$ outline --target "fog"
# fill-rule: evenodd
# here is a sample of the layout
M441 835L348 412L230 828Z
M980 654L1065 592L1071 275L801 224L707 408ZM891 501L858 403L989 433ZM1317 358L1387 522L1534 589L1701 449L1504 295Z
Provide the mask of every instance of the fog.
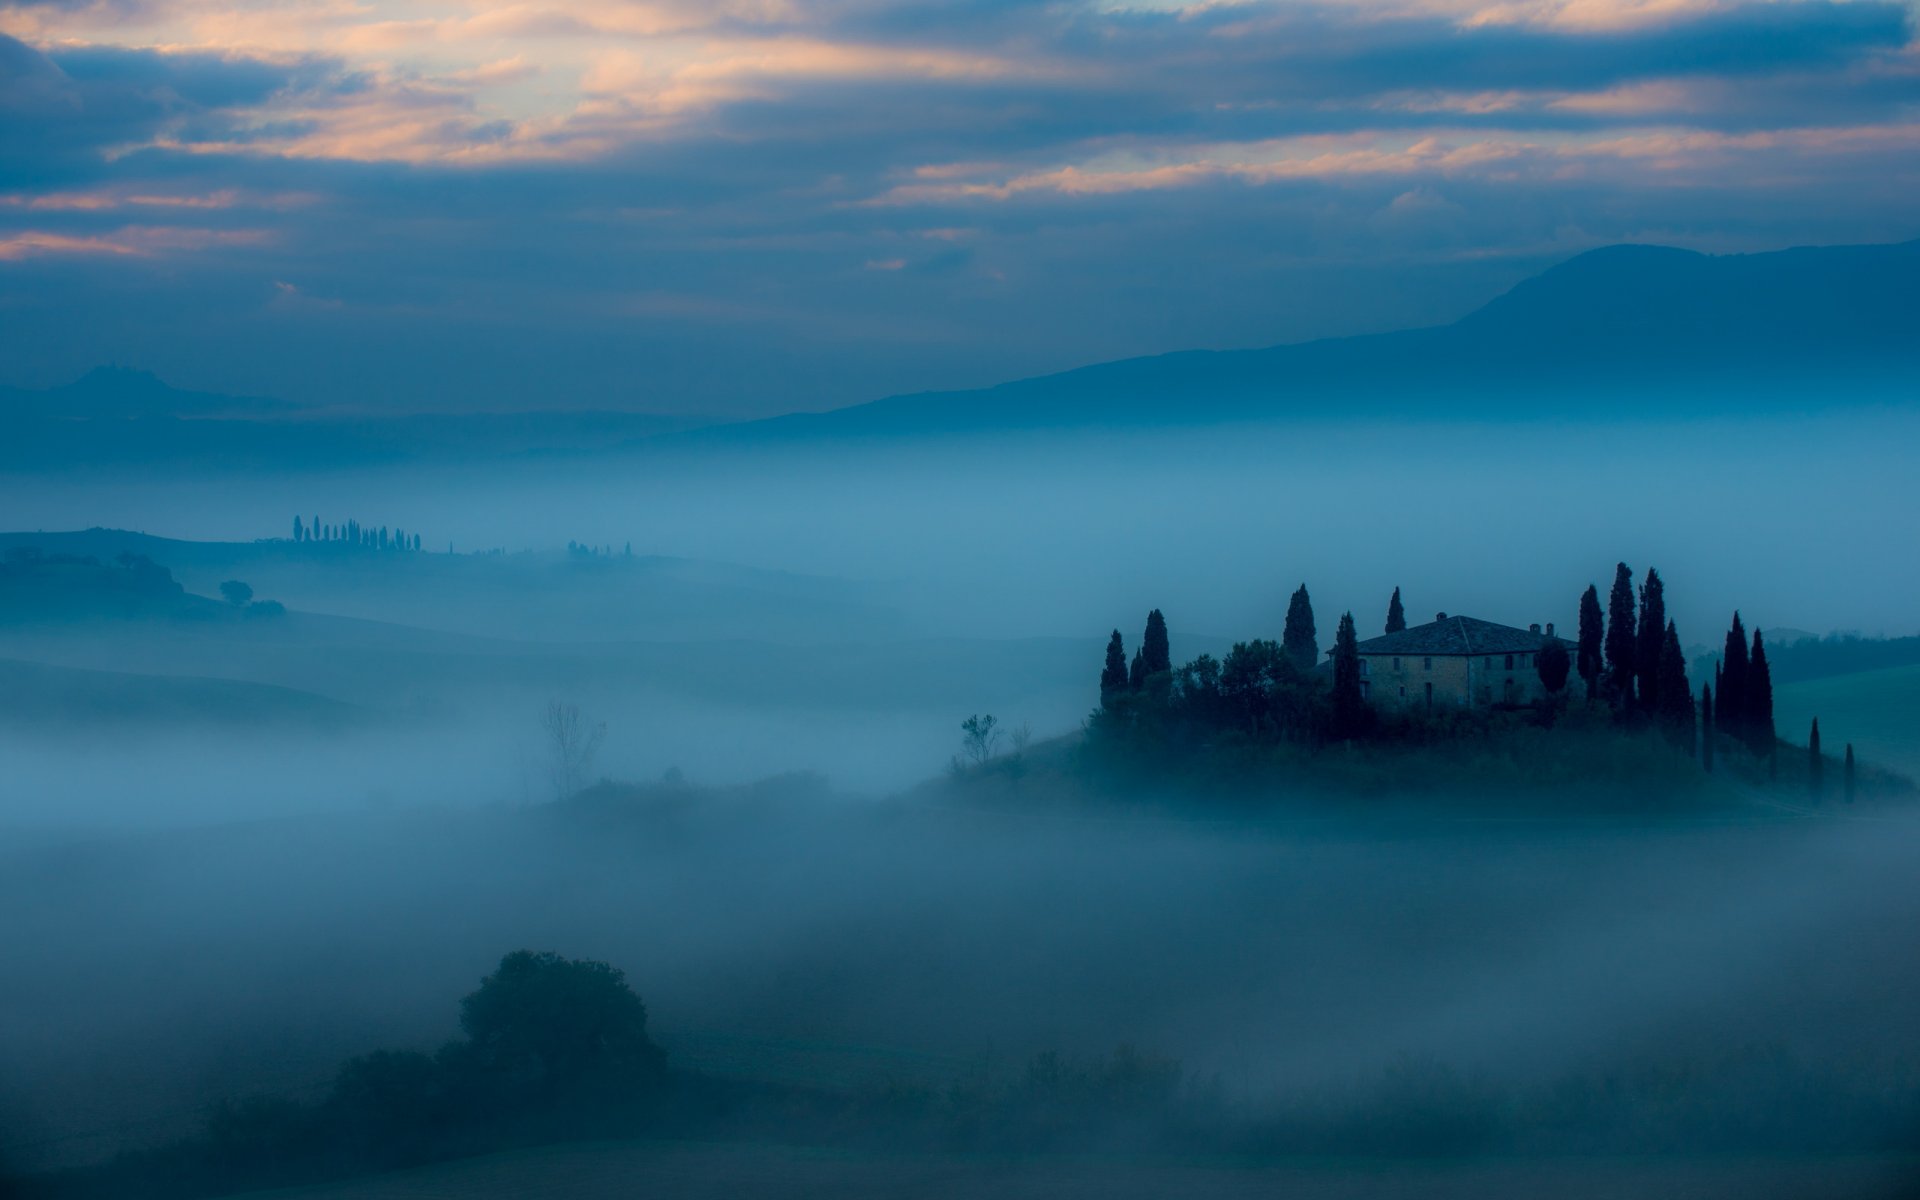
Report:
M629 812L435 811L233 826L215 833L130 836L8 854L2 952L12 975L1 1036L16 1154L76 1155L115 1138L181 1131L205 1102L246 1090L295 1091L325 1082L339 1058L377 1045L430 1046L452 1034L453 1004L508 946L535 945L624 964L650 1006L657 1035L682 1066L862 1084L1012 1068L1036 1050L1097 1053L1125 1041L1173 1055L1247 1099L1365 1082L1404 1055L1426 1056L1507 1084L1670 1062L1703 1073L1758 1046L1814 1069L1902 1059L1920 1049L1920 1022L1908 1000L1920 969L1911 952L1913 827L1859 822L1814 829L1744 821L1620 827L1577 822L1370 825L1323 821L1195 822L1153 817L1100 819L826 804L816 786L797 781L749 795L659 802Z
M1160 605L1188 632L1240 636L1275 630L1282 597L1303 578L1334 612L1351 606L1369 622L1394 585L1408 589L1410 609L1571 618L1578 591L1620 559L1670 575L1683 634L1722 623L1736 604L1775 625L1909 632L1915 620L1904 600L1920 573L1910 557L1880 552L1912 535L1920 509L1909 456L1920 422L1906 410L1831 410L1754 419L1446 424L1352 422L747 448L657 450L609 460L549 459L462 469L383 469L328 476L68 477L10 481L8 504L16 528L128 527L176 537L238 539L281 535L293 514L378 514L424 533L428 549L553 549L567 540L858 582L912 625L957 634L1082 636L1136 623L1147 606ZM1777 570L1782 546L1794 547L1796 570ZM395 619L371 606L343 614Z
M1248 1109L1370 1088L1398 1062L1432 1062L1498 1089L1676 1071L1707 1109L1804 1078L1874 1081L1920 1055L1913 871L1920 830L1904 810L1868 807L1828 821L1710 810L1656 819L1587 819L1554 809L1488 819L1472 794L1352 802L1304 787L1255 815L1217 795L1136 796L1110 806L972 803L944 779L966 715L989 712L1045 741L1081 730L1110 628L1135 645L1148 608L1167 612L1175 662L1279 631L1289 591L1311 586L1324 649L1343 610L1374 634L1396 585L1416 622L1439 610L1573 629L1577 596L1621 561L1660 568L1686 645L1714 644L1736 606L1752 627L1913 632L1920 524L1911 414L1859 411L1756 421L1276 427L726 448L695 443L612 456L303 476L52 476L3 482L16 530L130 529L207 546L146 550L200 597L237 577L290 611L269 620L38 616L2 624L0 851L0 1157L20 1170L79 1164L191 1134L214 1101L252 1093L311 1098L345 1057L383 1046L430 1049L454 1035L457 1003L508 949L535 947L624 967L675 1065L719 1076L855 1089L1016 1075L1032 1053L1102 1054L1123 1042L1172 1057ZM251 542L283 536L293 514L399 523L423 536L425 554L336 562ZM543 708L558 700L606 728L586 778L615 781L594 803L558 804ZM612 551L588 560L560 549L574 540Z

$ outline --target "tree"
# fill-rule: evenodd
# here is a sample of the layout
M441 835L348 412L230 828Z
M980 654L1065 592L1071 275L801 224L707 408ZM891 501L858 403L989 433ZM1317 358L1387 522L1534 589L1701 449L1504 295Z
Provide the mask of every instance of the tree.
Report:
M1726 639L1721 664L1721 684L1716 693L1718 729L1732 739L1745 742L1746 695L1749 672L1749 658L1745 632L1740 613L1735 611Z
M1143 689L1146 676L1144 655L1142 650L1137 648L1130 664L1128 681L1130 690L1137 692Z
M1148 676L1171 671L1173 664L1171 658L1168 631L1162 611L1156 608L1150 612L1147 618L1142 647L1144 673Z
M989 714L983 716L975 714L961 723L963 734L963 753L976 766L983 765L994 756L1000 736L995 717Z
M1703 768L1708 773L1712 773L1714 764L1714 723L1713 692L1711 684L1703 684L1700 706L1700 719L1701 727L1700 750Z
M1407 625L1399 587L1395 587L1391 597L1386 619L1385 633L1389 634L1404 631Z
M1332 736L1337 740L1345 740L1364 732L1369 711L1362 691L1356 630L1351 612L1346 612L1338 623L1333 654L1333 721Z
M1843 772L1843 794L1845 802L1852 803L1855 798L1855 758L1852 743L1847 743L1845 750Z
M1576 656L1576 669L1586 686L1586 699L1590 701L1596 698L1603 670L1603 653L1604 621L1596 586L1590 585L1581 598L1579 608L1579 628Z
M465 1059L484 1074L514 1093L568 1091L594 1084L616 1091L657 1082L665 1075L665 1054L648 1038L646 1007L626 983L623 972L605 963L521 950L504 956L495 971L461 1002L460 1025L466 1036Z
M1623 562L1618 564L1609 599L1608 622L1605 638L1605 653L1608 667L1607 686L1610 699L1616 708L1632 707L1637 639L1634 589L1630 568Z
M1673 622L1668 620L1663 633L1654 693L1658 702L1657 718L1663 730L1676 747L1683 748L1688 755L1693 754L1696 733L1694 705L1686 672L1685 656Z
M1548 640L1535 657L1536 670L1543 686L1550 695L1556 696L1566 687L1571 667L1570 657L1563 643L1556 638Z
M1105 662L1100 678L1100 696L1102 707L1111 707L1116 698L1128 691L1129 679L1122 635L1116 628L1112 633L1106 651Z
M245 607L253 597L253 589L246 583L236 580L230 580L220 583L219 589L223 597L231 604L237 607Z
M1812 721L1809 738L1809 753L1808 780L1810 797L1816 804L1822 799L1824 787L1824 765L1821 749L1821 741L1818 720L1816 716Z
M1651 715L1662 711L1660 688L1662 682L1664 647L1667 625L1663 583L1656 569L1649 568L1640 591L1640 612L1635 657L1639 708ZM1691 704L1690 690L1687 701Z
M1767 661L1761 631L1757 629L1753 633L1752 651L1747 664L1747 678L1744 690L1743 728L1749 745L1756 755L1772 755L1777 744L1769 666Z
M296 515L293 520L293 541L297 544L305 541L305 530L300 516Z
M1317 633L1310 598L1304 582L1292 595L1286 616L1281 644L1286 653L1302 671L1312 670L1318 661Z
M542 717L542 728L546 738L549 773L557 798L565 799L577 793L584 785L588 771L606 732L604 723L591 723L576 705L555 699L549 703Z

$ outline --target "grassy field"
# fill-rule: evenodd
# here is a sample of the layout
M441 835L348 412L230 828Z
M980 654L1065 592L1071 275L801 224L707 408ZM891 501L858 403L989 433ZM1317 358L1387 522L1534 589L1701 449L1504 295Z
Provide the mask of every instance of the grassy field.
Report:
M1920 666L1905 666L1829 677L1783 686L1775 692L1776 725L1783 738L1804 745L1812 718L1821 721L1824 752L1838 756L1851 741L1858 757L1920 779Z
M1893 1159L1726 1159L1712 1158L1330 1161L1309 1160L1279 1165L1140 1160L1123 1157L1044 1157L1020 1160L851 1154L757 1145L606 1143L541 1149L498 1155L350 1183L252 1194L252 1200L527 1200L537 1197L612 1200L641 1196L781 1200L805 1197L1029 1200L1126 1200L1178 1196L1204 1200L1237 1200L1281 1196L1296 1200L1497 1200L1502 1197L1555 1197L1559 1200L1665 1196L1704 1200L1842 1200L1903 1195L1917 1164Z

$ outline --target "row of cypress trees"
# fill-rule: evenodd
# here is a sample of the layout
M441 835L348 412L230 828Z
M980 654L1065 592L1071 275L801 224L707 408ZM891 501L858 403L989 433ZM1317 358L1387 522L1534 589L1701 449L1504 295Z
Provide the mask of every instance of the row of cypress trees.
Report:
M323 524L317 515L309 525L296 514L292 526L292 539L295 543L320 542L341 543L382 550L420 550L423 544L420 535L408 533L399 528L363 526L356 520L350 519L340 524Z

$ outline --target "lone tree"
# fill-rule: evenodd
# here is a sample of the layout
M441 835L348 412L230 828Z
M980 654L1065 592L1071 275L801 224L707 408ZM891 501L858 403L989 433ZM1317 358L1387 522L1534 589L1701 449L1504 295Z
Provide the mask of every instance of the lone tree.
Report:
M606 732L605 723L591 723L575 704L552 700L542 715L542 727L548 750L550 779L558 799L565 799L579 792L584 785L588 771Z
M1586 687L1586 699L1590 701L1596 698L1603 671L1604 618L1595 586L1590 585L1581 598L1579 612L1576 668Z
M1749 658L1745 631L1740 614L1736 610L1726 640L1721 663L1720 684L1717 694L1717 728L1729 737L1744 743L1746 739L1746 696L1749 672Z
M1102 707L1111 707L1116 698L1124 694L1128 688L1128 671L1122 635L1116 628L1112 633L1106 649L1105 662L1100 678L1100 694Z
M1634 588L1630 568L1623 562L1618 564L1609 599L1608 622L1605 639L1605 652L1607 663L1607 684L1609 696L1616 708L1630 708L1633 704L1637 639Z
M1318 661L1317 632L1308 590L1303 583L1291 597L1283 628L1282 647L1298 668L1304 671L1312 670Z
M623 972L604 963L524 950L507 954L477 989L462 1000L460 1025L468 1040L460 1049L465 1060L512 1094L624 1092L659 1082L666 1074L666 1054L648 1037L646 1006L627 984Z
M1566 686L1571 668L1571 660L1563 644L1556 638L1547 642L1535 658L1536 670L1543 686L1550 695L1557 696Z
M1662 685L1664 645L1667 629L1663 583L1656 569L1649 568L1640 592L1640 611L1635 657L1639 707L1649 715L1663 712L1660 690ZM1692 698L1688 692L1689 706Z
M1808 745L1809 753L1808 776L1809 794L1816 804L1822 799L1824 787L1824 764L1821 749L1821 740L1818 721L1816 717L1812 719Z
M1658 663L1659 669L1655 692L1659 705L1656 716L1664 731L1676 747L1682 748L1690 756L1694 751L1696 731L1694 706L1686 670L1685 658L1674 623L1670 621L1665 626Z
M1403 631L1407 628L1407 624L1399 588L1396 586L1392 594L1387 614L1384 633L1390 634Z
M237 607L244 607L250 602L254 594L253 589L247 583L237 580L229 580L221 583L219 589L223 597L231 604Z
M1852 743L1847 743L1845 750L1843 769L1843 795L1846 803L1852 803L1855 798L1855 758Z
M976 766L983 765L994 756L1000 738L997 719L990 714L982 715L975 714L961 723L963 734L963 752L967 760Z
M1712 773L1714 765L1714 705L1712 685L1703 684L1700 706L1700 718L1701 728L1700 751L1703 768L1708 773Z
M1364 732L1368 710L1362 691L1356 633L1352 613L1344 613L1338 624L1333 655L1332 730L1335 740L1345 740Z
M1144 672L1148 676L1173 670L1167 626L1162 611L1157 608L1148 613L1142 646Z
M1773 700L1769 666L1766 656L1761 631L1756 629L1753 636L1752 649L1747 665L1747 676L1744 691L1743 727L1749 746L1756 755L1772 756L1777 742L1773 710Z

